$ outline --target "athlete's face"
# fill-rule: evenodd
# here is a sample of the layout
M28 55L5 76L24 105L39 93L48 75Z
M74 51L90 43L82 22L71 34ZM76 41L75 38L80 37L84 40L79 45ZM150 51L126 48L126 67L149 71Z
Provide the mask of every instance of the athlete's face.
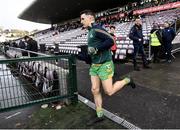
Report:
M115 29L114 28L110 28L110 33L114 34L115 33Z
M82 14L80 18L81 20L82 25L83 23L83 27L85 27L85 28L91 25L91 24L93 20L93 16L84 14Z

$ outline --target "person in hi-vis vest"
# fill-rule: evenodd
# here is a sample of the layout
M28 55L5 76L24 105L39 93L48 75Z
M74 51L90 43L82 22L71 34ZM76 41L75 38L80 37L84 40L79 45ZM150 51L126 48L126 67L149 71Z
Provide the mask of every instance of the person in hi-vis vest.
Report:
M160 48L161 44L158 38L157 34L159 30L157 26L156 28L152 29L151 32L150 36L151 40L151 42L152 54L154 55L153 62L154 63L159 63L158 55Z

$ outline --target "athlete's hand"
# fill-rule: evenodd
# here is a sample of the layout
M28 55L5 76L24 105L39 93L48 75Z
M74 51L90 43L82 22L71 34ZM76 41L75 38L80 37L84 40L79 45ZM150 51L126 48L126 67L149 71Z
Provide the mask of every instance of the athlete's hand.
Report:
M88 47L88 54L93 55L97 54L98 50L97 48L92 47Z

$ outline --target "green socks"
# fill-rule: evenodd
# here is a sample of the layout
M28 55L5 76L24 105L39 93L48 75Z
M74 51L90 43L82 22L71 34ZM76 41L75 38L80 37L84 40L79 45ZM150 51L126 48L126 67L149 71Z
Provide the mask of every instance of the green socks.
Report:
M98 118L103 117L104 113L103 115L103 111L102 108L96 108L96 113Z
M126 84L130 83L130 78L126 78L128 77L124 78L124 80L126 83Z

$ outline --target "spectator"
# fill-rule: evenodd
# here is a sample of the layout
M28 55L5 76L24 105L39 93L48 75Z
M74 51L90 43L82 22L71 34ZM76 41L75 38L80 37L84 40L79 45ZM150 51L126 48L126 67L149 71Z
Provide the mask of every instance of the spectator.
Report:
M18 47L17 43L13 41L11 44L12 44L12 47L16 47L17 48Z
M26 50L24 49L26 49L26 45L24 41L20 40L19 44L19 48ZM21 53L22 51L22 56L28 56L28 55L27 51L23 51L22 49Z
M37 42L28 36L25 36L24 38L27 43L27 50L32 51L34 51L32 52L30 52L30 57L37 57L38 56L37 53L32 53L35 52L38 52L38 47Z
M148 64L146 58L146 56L144 50L143 43L144 41L143 37L144 37L142 33L142 22L138 17L135 21L135 24L131 29L129 36L130 39L133 40L133 44L134 48L133 58L134 70L139 71L140 71L139 66L138 68L136 59L138 52L141 53L142 57L143 65L144 68L151 68L146 64Z
M115 33L115 28L116 30L115 26L110 26L110 33L114 38L114 42L115 40L114 45L111 47L112 55L113 53L112 58L113 62L115 62L115 56L117 48L116 43L116 37L114 33Z
M55 55L59 55L60 51L59 46L59 44L54 42L55 48L54 49L54 53Z
M169 63L173 62L171 60L172 43L172 42L176 35L174 29L170 27L169 23L167 22L165 22L164 25L165 28L163 29L162 34L162 39L164 44L166 56L166 61Z
M54 42L55 47L54 50L54 55L58 56L60 53L59 44ZM56 62L58 62L58 59L56 59Z

